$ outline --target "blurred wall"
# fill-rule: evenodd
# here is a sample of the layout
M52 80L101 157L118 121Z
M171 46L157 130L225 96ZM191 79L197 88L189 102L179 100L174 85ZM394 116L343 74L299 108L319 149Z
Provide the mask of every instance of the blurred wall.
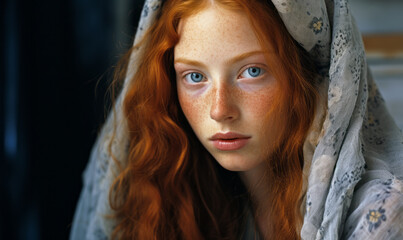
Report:
M81 175L88 160L90 150L99 129L104 119L105 107L108 98L105 94L110 82L110 76L108 71L131 45L143 0L89 0L55 1L2 0L0 4L0 80L0 239L67 239L75 207L82 184Z
M367 55L368 62L374 77L383 96L390 113L394 118L398 126L403 130L403 1L399 0L350 0L351 8L356 20L358 26L362 33Z

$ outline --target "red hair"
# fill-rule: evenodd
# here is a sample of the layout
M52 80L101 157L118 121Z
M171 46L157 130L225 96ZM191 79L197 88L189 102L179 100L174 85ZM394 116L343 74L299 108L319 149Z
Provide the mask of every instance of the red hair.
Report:
M243 11L248 17L260 42L270 55L267 59L273 75L279 81L281 90L276 99L276 107L271 114L282 112L285 117L283 132L278 145L267 165L268 173L265 180L270 184L269 214L273 220L267 227L275 239L298 239L302 217L300 211L300 194L302 186L303 144L314 116L316 95L313 67L306 54L294 41L282 23L274 7L269 1L249 0L169 0L164 4L161 14L146 35L141 47L144 51L138 70L131 80L128 90L124 98L124 113L127 120L130 136L129 154L127 164L115 180L111 188L110 199L111 207L115 210L117 223L112 237L123 239L238 239L243 232L248 207L251 203L242 183L237 174L222 169L200 143L187 122L181 110L177 97L175 75L173 67L173 49L179 40L177 29L180 20L216 3L226 8Z

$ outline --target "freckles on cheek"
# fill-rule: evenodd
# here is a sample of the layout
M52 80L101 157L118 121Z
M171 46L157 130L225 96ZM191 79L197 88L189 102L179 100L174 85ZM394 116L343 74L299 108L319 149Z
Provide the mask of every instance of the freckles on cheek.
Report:
M249 110L249 114L260 118L266 116L272 112L274 107L273 103L275 98L276 98L275 93L276 92L272 89L268 90L254 93L244 97L245 101L244 100L244 104Z
M190 95L186 93L179 93L179 101L183 112L185 116L188 120L190 124L192 124L196 122L201 120L201 115L203 111L203 105L201 100Z

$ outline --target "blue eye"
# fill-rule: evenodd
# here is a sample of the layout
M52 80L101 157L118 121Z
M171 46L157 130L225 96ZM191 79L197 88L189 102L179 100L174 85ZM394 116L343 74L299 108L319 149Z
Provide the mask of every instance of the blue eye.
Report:
M247 69L248 70L248 74L253 77L256 77L260 75L261 69L256 67L252 67Z
M263 70L261 68L257 67L251 67L247 68L243 73L242 71L241 77L246 78L255 78L259 76L263 73Z
M187 74L185 77L188 82L195 82L197 83L202 81L204 77L203 76L202 74L196 72L192 72L192 73Z

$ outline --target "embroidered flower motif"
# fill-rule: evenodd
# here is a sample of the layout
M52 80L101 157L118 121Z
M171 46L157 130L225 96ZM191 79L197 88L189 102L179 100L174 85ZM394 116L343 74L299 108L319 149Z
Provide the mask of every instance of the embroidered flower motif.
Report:
M148 5L145 5L142 12L142 16L143 18L147 17L149 12L149 8Z
M374 117L372 114L370 116L369 114L368 121L369 126L374 127L372 126L379 125L379 120L375 118Z
M342 93L342 91L339 87L335 86L336 87L331 88L329 91L328 95L330 100L329 101L329 107L333 105L339 101L340 101Z
M373 135L374 136L370 136L368 139L369 143L378 145L382 145L386 140L385 138L381 136Z
M154 11L156 11L160 6L160 1L156 0L153 0L155 1L151 1L149 4L149 7Z
M381 145L385 142L385 138L383 137L376 137L375 140L375 144L377 145Z
M321 32L322 32L323 28L323 20L320 16L320 18L314 17L312 21L309 26L310 29L313 29L314 33L317 34Z
M380 93L376 85L371 84L369 85L368 86L368 94L369 92L368 99L368 103L371 107L372 105L372 109L378 108L384 101L380 94Z
M309 201L307 205L307 212L310 212L311 208L312 202Z
M369 227L368 229L370 233L373 229L374 230L379 227L382 222L382 221L386 221L385 208L384 210L381 206L378 210L373 210L375 209L370 210L366 217L368 221Z
M280 13L287 13L291 12L291 11L293 7L293 2L290 0L274 0L272 1L276 8Z

